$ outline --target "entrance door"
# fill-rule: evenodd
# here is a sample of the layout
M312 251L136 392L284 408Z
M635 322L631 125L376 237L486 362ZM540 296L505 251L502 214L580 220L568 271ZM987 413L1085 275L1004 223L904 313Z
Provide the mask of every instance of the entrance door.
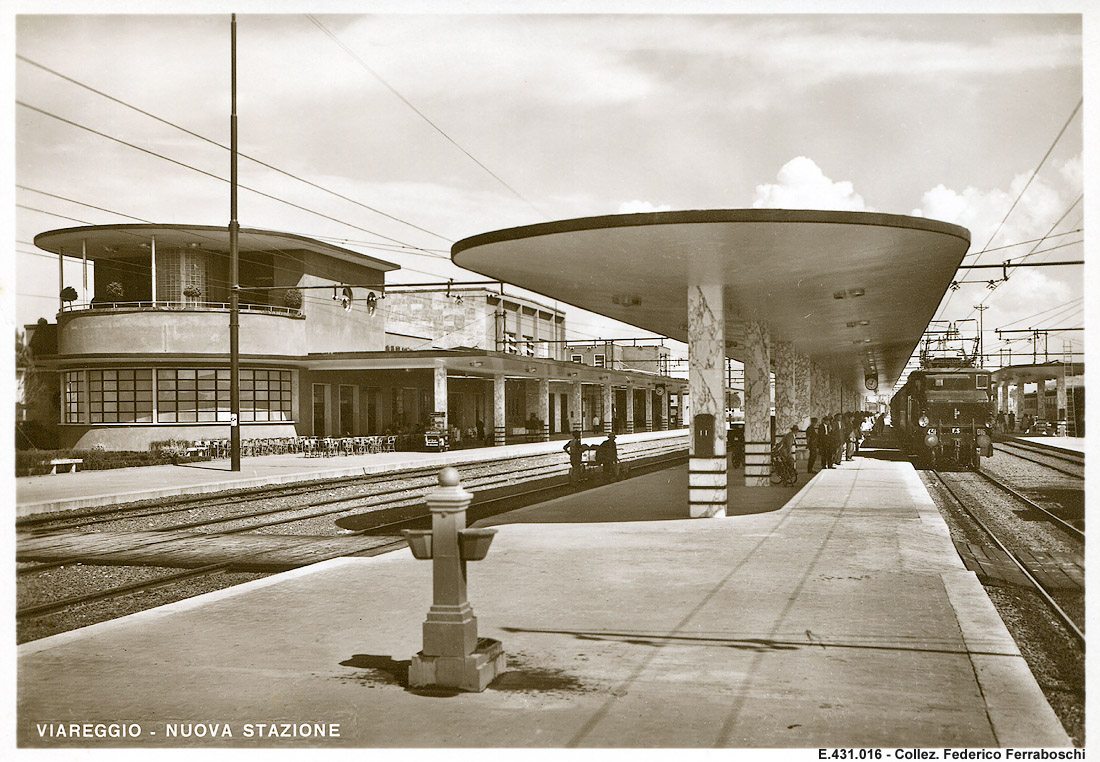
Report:
M349 385L339 385L339 435L343 437L354 436L356 432L356 387Z
M329 384L313 384L312 389L312 404L313 414L312 418L313 428L313 436L320 437L328 436L328 398Z

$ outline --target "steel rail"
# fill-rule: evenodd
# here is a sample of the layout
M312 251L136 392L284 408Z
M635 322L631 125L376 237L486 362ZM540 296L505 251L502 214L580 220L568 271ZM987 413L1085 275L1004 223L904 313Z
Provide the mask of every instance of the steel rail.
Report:
M312 519L365 507L376 508L379 513L389 508L406 507L410 504L414 505L424 497L424 491L398 500L383 500L370 504L344 506L303 516L298 516L210 533L211 538L240 533L262 528ZM97 553L85 553L56 561L42 562L37 566L18 570L18 574L27 574L71 564L87 563L88 559L119 553L118 548ZM303 506L296 508L280 508L230 517L160 528L152 531L163 532L176 531L214 523L233 521L293 510L305 510L313 506ZM483 487L491 484L510 483L517 473L541 469L546 470L547 465L535 468L528 467L490 476L493 481L472 485ZM684 448L666 449L660 453L630 458L626 462L642 461L672 451L680 451ZM144 548L177 542L180 537L166 537L165 539L143 544ZM409 491L409 487L375 494L380 495ZM649 453L662 448L646 448L640 452ZM554 470L561 472L565 470L565 466L555 465ZM683 457L678 456L667 460L675 460ZM360 530L360 534L370 530ZM654 464L646 463L642 467ZM344 498L342 502L351 502ZM19 556L17 543L17 561Z
M1085 634L1072 620L1066 612L1060 607L1047 590L1030 572L1015 554L1005 546L993 531L973 513L963 500L958 496L938 471L930 471L936 477L943 488L959 506L1013 562L1029 581L1051 609L1076 638L1083 651L1085 647Z
M1085 532L1079 529L1057 515L1018 492L1007 484L981 470L977 470L976 473L1030 507L1042 513L1082 541L1085 541Z
M232 561L221 562L166 575L157 578L115 587L80 596L75 596L17 610L16 615L18 621L42 616L76 606L140 592L191 578L227 572L240 565L242 560L269 552L264 550L238 557ZM293 568L299 568L346 555L352 557L373 556L407 547L404 537L350 554L340 551L316 557ZM514 492L476 502L470 507L482 510L492 503L501 503L570 486L566 483L557 479L554 483L519 492ZM430 518L430 513L397 522L393 522L354 532L357 536L380 529ZM677 455L672 457L660 458L641 465L638 468L648 468L669 462L683 460L685 456ZM162 540L169 543L176 538Z

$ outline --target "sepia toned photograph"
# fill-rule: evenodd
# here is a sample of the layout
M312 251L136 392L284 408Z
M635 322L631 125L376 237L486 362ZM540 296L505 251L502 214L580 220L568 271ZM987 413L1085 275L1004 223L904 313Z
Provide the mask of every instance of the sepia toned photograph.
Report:
M21 754L123 749L298 750L721 749L820 760L1085 759L1085 474L1087 326L1085 96L1094 71L1083 52L1096 16L1082 5L974 4L886 13L869 4L485 2L277 3L18 7L12 18L14 252L3 283L16 346L11 371L14 636L9 746Z

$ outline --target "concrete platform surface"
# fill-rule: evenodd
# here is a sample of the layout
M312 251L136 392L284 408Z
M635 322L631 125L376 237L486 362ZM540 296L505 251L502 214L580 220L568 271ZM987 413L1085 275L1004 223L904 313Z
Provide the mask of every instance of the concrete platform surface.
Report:
M1086 451L1084 437L1062 437L1052 436L1048 437L1040 436L1019 436L1018 439L1035 443L1083 453Z
M553 441L451 451L445 452L392 452L318 458L308 458L299 454L270 455L241 458L241 471L233 472L227 459L172 465L148 466L16 478L16 516L21 516L116 504L143 499L216 492L234 488L244 488L328 478L386 473L404 469L472 463L490 460L561 452L565 439ZM675 438L687 438L686 429L617 435L620 446L630 443ZM605 439L602 434L583 437L585 444L597 444Z
M19 647L18 743L30 747L164 746L309 747L1039 747L1071 744L974 574L963 569L946 527L914 470L906 463L860 458L819 474L785 506L774 511L716 519L651 520L675 502L686 512L686 496L675 470L649 474L519 512L524 523L503 523L486 560L469 565L470 596L482 636L502 640L509 667L484 693L414 692L403 685L410 658L421 646L421 625L431 601L431 568L404 551L369 559L338 559ZM137 738L56 738L62 723L135 723ZM596 494L619 523L568 522L569 512L601 510ZM301 738L303 723L339 724L339 737Z

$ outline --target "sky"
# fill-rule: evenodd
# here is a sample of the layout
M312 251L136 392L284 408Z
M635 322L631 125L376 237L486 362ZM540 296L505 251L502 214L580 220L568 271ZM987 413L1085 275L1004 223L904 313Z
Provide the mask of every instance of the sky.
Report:
M449 264L450 243L487 231L557 219L643 211L751 207L872 211L928 217L965 226L973 236L967 263L992 264L1036 250L1029 262L1083 260L1082 18L1074 14L999 13L995 2L972 14L514 13L331 14L244 12L238 7L239 151L283 172L241 158L240 224L321 237L402 266L389 283L483 279ZM5 317L13 329L57 312L57 260L32 246L34 235L54 228L133 221L218 225L228 224L228 152L229 130L229 15L215 12L186 15L23 15L15 17L15 300L6 281ZM1083 267L1022 267L991 289L999 270L959 271L960 289L948 293L936 318L963 322L982 314L986 352L1011 348L1016 364L1032 355L1024 333L998 338L995 329L1083 327ZM569 339L650 335L571 308ZM1060 358L1064 339L1083 352L1083 332L1050 331L1048 350ZM80 264L66 266L65 283L81 288ZM710 3L717 10L763 6ZM959 327L975 336L976 323Z

